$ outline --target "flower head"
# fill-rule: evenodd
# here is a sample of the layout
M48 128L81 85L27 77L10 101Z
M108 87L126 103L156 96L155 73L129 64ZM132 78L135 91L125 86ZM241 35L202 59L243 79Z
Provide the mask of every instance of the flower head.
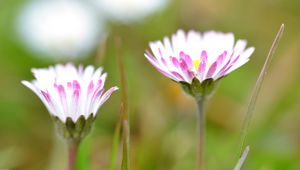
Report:
M148 51L144 54L149 61L159 72L173 80L189 86L203 86L208 87L215 81L225 76L246 63L253 52L255 48L251 47L246 49L246 40L237 40L236 44L232 33L226 33L211 31L201 33L193 31L186 33L182 30L178 30L177 33L172 36L171 40L167 37L164 38L163 42L159 41L151 42L150 45L153 55ZM191 90L194 87L187 87Z
M81 65L77 69L73 64L68 64L64 65L59 64L57 65L48 67L50 68L31 69L36 79L31 82L26 81L22 81L22 83L33 91L42 101L52 116L57 117L63 122L66 122L66 118L71 118L75 123L80 116L87 118L91 115L95 116L98 110L105 101L109 98L113 91L117 90L117 87L111 87L108 91L104 92L104 87L105 81L107 74L103 73L103 69L101 67L95 70L93 66L88 66L84 69Z
M60 65L50 66L49 68L35 69L31 69L36 79L31 82L26 81L22 81L22 83L34 92L43 102L50 113L55 119L64 137L73 139L74 138L81 138L90 130L90 126L96 115L98 110L101 106L110 96L114 91L118 89L117 87L111 87L108 91L104 92L104 87L106 76L101 67L95 70L93 66L88 66L84 68L80 65L77 69L73 64Z
M205 80L210 79L216 80L228 74L246 63L255 49L252 47L245 49L246 45L246 40L238 40L235 44L234 39L234 35L231 33L225 33L212 31L201 33L193 31L189 31L188 33L184 33L182 30L178 30L177 33L172 36L171 40L165 36L163 42L159 41L153 42L150 43L150 47L154 55L148 52L145 55L151 64L157 68L157 70L166 76L178 82L185 82L191 84L193 79L195 78L202 82Z

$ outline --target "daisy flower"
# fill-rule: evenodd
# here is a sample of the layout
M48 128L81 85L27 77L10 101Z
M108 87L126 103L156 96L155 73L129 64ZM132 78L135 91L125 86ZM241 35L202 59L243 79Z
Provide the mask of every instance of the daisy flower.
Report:
M64 137L71 138L76 138L83 137L84 132L83 131L86 127L89 131L90 124L94 119L98 110L108 99L113 92L119 88L115 87L112 87L105 92L104 85L107 74L103 72L102 68L95 69L93 66L87 66L85 69L82 65L77 68L72 64L68 64L64 65L58 64L59 65L51 66L48 68L32 69L33 74L36 79L30 82L28 81L22 81L23 84L34 92L39 97L46 107L51 115L58 122ZM81 133L74 133L79 131Z
M194 31L193 30L186 33L179 29L171 38L166 37L161 41L150 42L150 46L152 53L146 50L145 56L152 65L160 72L164 75L177 82L184 84L190 90L194 90L193 86L210 86L214 82L227 75L243 65L249 60L250 56L254 51L254 47L246 48L247 40L239 40L235 41L233 33L225 33L213 31L210 31L202 33ZM195 91L190 93L196 93Z

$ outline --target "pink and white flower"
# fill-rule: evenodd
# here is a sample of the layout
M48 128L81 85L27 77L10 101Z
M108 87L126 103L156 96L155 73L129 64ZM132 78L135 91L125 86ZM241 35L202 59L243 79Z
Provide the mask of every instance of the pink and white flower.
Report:
M156 69L164 75L178 82L185 82L191 84L194 78L198 79L200 83L208 79L218 80L243 65L249 60L250 56L254 51L254 47L246 48L247 40L237 40L235 44L234 35L231 33L226 33L211 31L202 33L194 31L190 31L187 33L179 29L176 34L174 34L170 40L167 36L164 38L163 42L159 41L151 42L150 45L153 55L148 51L146 51L145 56Z
M98 110L101 106L110 96L114 91L118 89L117 87L111 87L108 91L104 92L104 87L105 81L107 74L103 73L103 69L101 67L97 69L90 65L85 68L84 69L82 65L77 68L72 64L68 64L64 65L58 64L59 65L51 66L48 68L32 69L33 74L36 79L30 82L28 81L22 81L22 83L34 92L42 101L52 116L57 117L63 122L66 122L67 118L71 118L75 123L81 115L87 119L91 115L95 116Z

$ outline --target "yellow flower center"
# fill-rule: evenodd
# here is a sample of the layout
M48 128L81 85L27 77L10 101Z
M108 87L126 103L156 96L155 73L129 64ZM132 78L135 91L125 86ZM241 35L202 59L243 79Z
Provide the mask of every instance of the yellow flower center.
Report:
M201 62L201 60L199 59L195 60L193 60L193 63L196 70L198 70L199 66Z

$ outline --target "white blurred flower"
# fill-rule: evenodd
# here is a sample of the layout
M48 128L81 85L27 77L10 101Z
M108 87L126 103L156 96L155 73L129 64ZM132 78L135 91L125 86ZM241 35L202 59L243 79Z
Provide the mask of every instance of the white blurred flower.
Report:
M139 20L148 15L163 8L167 5L168 0L90 0L94 2L99 9L101 11L107 16L112 19L126 23Z
M28 4L21 12L17 22L18 31L26 44L34 51L46 56L59 58L63 57L70 58L75 58L83 56L91 51L96 45L99 40L99 36L103 30L103 23L101 23L94 10L82 2L75 0L35 0Z

